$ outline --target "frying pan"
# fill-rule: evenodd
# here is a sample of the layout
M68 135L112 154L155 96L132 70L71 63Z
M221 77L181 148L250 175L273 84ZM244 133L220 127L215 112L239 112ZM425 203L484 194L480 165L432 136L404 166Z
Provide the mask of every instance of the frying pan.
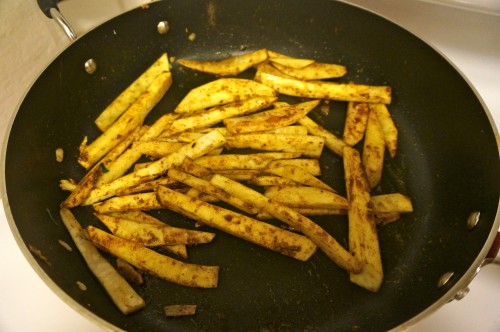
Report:
M50 266L37 258L38 270L71 298L70 304L79 310L88 310L101 325L128 330L353 330L386 330L407 325L451 299L467 285L484 259L499 226L499 154L493 126L481 102L459 73L433 49L403 29L375 15L342 3L322 0L306 2L296 0L287 2L191 1L154 3L119 16L80 38L49 65L30 89L13 120L3 158L4 204L14 232L24 244L38 248L52 262ZM349 283L347 275L319 252L307 263L297 262L218 232L216 241L209 246L191 248L189 262L221 265L220 286L213 290L186 289L151 277L138 290L148 303L144 311L125 317L119 313L77 254L67 252L57 241L72 242L58 217L59 204L67 195L58 188L60 178L82 178L83 170L76 166L77 148L83 136L96 137L98 133L91 123L100 111L164 51L179 58L220 58L260 48L267 48L290 55L315 58L319 61L342 63L350 69L345 81L369 84L387 84L393 87L394 98L390 108L400 132L399 152L395 159L387 160L380 192L401 192L412 196L415 212L379 230L386 279L380 291L374 295ZM174 85L146 121L150 123L174 107L190 88L211 80L212 76L183 71L174 63ZM200 309L195 317L170 320L163 316L163 306L171 303L197 303ZM341 131L345 104L331 103L329 117L316 114L311 115L337 134ZM336 181L342 193L341 160L326 152L322 163L327 181ZM319 223L345 244L347 229L345 218L316 218ZM179 226L194 227L193 223L166 211L150 211L153 215ZM88 209L81 208L74 211L82 225L99 225ZM90 76L82 65L90 58L95 59L99 69ZM158 34L156 25L166 19L172 28L166 35ZM473 211L480 211L479 223L470 230L467 221ZM55 163L54 152L58 146L66 151L65 162ZM438 288L438 280L448 272L454 272L449 282ZM185 28L197 34L195 42L188 41ZM77 279L88 287L84 293L74 286ZM215 17L207 14L208 3L215 9Z

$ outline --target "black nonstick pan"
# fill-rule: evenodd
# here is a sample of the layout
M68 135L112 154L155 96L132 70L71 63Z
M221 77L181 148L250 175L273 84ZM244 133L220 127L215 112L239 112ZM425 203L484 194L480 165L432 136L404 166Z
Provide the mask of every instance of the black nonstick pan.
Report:
M39 249L51 264L35 256L44 277L50 279L71 298L70 305L91 312L98 324L130 331L226 330L231 331L289 330L340 331L352 330L379 331L405 326L450 300L469 283L490 248L499 225L500 160L496 132L481 101L460 74L431 47L398 26L364 10L339 2L325 0L303 1L213 1L161 1L131 11L111 20L78 39L52 62L31 87L13 120L3 157L4 203L14 233L22 239L23 245ZM85 171L77 165L78 147L84 135L94 138L99 134L92 122L103 108L164 52L177 58L211 59L244 53L265 47L288 55L344 64L350 72L339 81L392 86L393 100L389 108L399 129L400 140L398 153L394 159L386 158L383 181L377 192L399 192L412 196L415 212L379 229L385 280L379 293L371 293L350 283L347 274L319 252L306 263L296 261L218 232L215 243L190 249L190 262L221 266L219 288L207 290L185 288L148 276L145 285L136 288L147 302L146 309L125 317L116 308L76 252L69 253L57 241L72 242L58 215L59 205L67 195L58 185L61 178L81 178ZM164 112L170 112L191 88L212 80L213 76L183 70L173 61L174 85L145 121L150 124ZM345 103L331 101L328 117L317 111L310 115L335 133L340 134L345 113ZM200 306L196 316L173 319L164 316L163 305L191 302ZM325 153L322 162L325 180L340 183L342 161L333 154ZM345 217L314 219L346 245L347 227ZM155 216L176 225L194 228L194 223L168 211L149 211ZM73 211L83 225L100 225L89 209L77 208ZM92 75L85 72L84 63L90 59L95 59L97 69ZM54 153L59 146L67 152L63 163L56 163ZM168 20L171 29L165 34L159 34L157 24ZM472 227L468 221L480 211L478 224ZM77 280L88 286L84 292L74 286ZM196 40L188 40L191 32L196 34ZM444 276L451 276L447 283L441 282ZM338 190L346 193L341 183Z

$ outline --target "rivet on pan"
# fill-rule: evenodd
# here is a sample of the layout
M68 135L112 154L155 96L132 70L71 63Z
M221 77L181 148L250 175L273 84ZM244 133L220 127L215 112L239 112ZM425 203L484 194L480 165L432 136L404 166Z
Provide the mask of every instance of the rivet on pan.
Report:
M86 61L84 67L85 65L85 70L88 74L92 74L96 71L97 67L97 65L94 59L90 59Z
M469 216L467 220L467 225L469 230L471 230L478 224L480 217L480 211L473 211Z
M158 31L160 34L164 34L168 33L168 32L170 28L168 21L160 21L157 26Z
M460 300L464 298L469 292L469 289L470 288L466 287L456 293L454 297L455 300Z
M438 287L440 288L444 286L451 280L454 275L454 272L446 272L439 278L438 283Z

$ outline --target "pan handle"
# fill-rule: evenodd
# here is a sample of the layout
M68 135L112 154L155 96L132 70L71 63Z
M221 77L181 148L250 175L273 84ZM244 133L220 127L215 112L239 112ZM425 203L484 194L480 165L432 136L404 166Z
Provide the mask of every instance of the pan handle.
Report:
M66 35L71 41L75 40L78 37L69 23L60 12L57 4L60 0L37 0L39 6L42 11L47 17L55 20L58 25L59 25Z

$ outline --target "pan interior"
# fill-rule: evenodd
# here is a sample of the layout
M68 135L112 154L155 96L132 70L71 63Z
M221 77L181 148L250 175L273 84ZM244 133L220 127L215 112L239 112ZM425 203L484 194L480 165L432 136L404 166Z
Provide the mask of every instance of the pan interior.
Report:
M65 292L83 307L120 328L132 331L181 330L388 330L421 313L448 290L435 287L439 276L448 271L455 271L457 281L475 260L491 230L497 211L499 195L499 154L494 134L480 101L460 75L429 46L397 26L371 13L335 1L317 0L306 3L298 0L273 2L258 0L250 2L230 1L165 1L151 4L115 18L82 37L51 63L35 83L23 102L12 126L6 152L5 175L7 198L16 226L24 243L39 248L52 264L39 261L40 268ZM372 294L350 283L346 274L319 251L306 264L271 252L217 231L215 243L190 249L189 262L221 266L220 287L212 290L188 289L146 276L146 285L136 288L148 304L144 311L125 317L119 313L78 255L62 248L57 240L72 241L58 217L59 204L67 195L57 187L61 178L80 179L85 172L77 166L78 146L85 134L91 140L99 134L92 122L98 113L164 51L177 58L207 59L221 58L265 47L288 55L344 64L350 72L340 81L392 86L393 101L389 108L399 129L399 153L394 159L386 158L383 182L375 193L400 192L412 196L415 211L398 222L381 228L379 233L386 279L380 292ZM150 124L163 113L170 112L191 88L214 79L209 75L183 70L173 62L174 83L167 95L146 119ZM331 101L329 116L314 112L310 116L340 136L345 115L345 103ZM322 157L323 177L344 194L341 159L326 151ZM176 319L164 318L163 305L197 303L200 309L195 317ZM347 230L346 217L314 219L345 245ZM194 228L193 222L168 211L150 211L153 215L174 225ZM78 208L74 211L81 224L102 227L87 208ZM482 221L472 233L466 226L467 215L476 209L482 212ZM93 57L100 67L94 75L85 74L83 63ZM155 26L162 20L169 21L171 28L167 35L159 35ZM65 150L65 162L55 162L54 151L59 147ZM77 280L88 286L84 293L75 286ZM196 41L189 41L186 31L196 33Z

